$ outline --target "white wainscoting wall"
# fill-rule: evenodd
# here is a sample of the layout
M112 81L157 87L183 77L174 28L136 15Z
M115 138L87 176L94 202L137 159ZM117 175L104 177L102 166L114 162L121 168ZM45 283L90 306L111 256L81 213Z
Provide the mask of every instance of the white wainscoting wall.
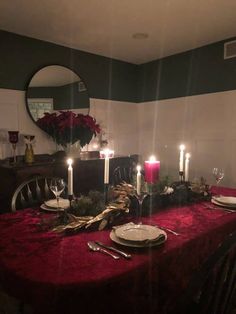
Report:
M209 184L213 184L214 180L212 174L212 167L222 167L225 171L225 177L221 184L227 186L236 187L236 91L229 91L186 97L150 102L139 104L139 127L140 131L139 146L139 152L143 157L144 161L151 154L155 154L161 162L161 166L162 174L168 174L174 179L178 179L178 146L183 142L186 147L186 151L191 153L190 166L190 179L197 178L201 176L207 179Z
M174 179L178 179L178 163L179 153L178 148L181 143L186 144L186 151L191 152L190 167L190 178L204 176L210 184L214 183L212 172L212 167L223 167L226 175L221 184L236 187L236 91L224 92L157 101L137 104L133 103L95 99L91 99L90 114L95 117L104 130L103 138L108 140L109 146L115 150L116 154L123 155L139 153L145 161L151 154L155 154L161 162L161 171L163 175L168 174ZM0 89L0 158L5 158L11 155L11 147L8 142L7 130L19 130L21 134L33 134L37 137L34 149L35 153L54 153L57 148L53 141L33 123L27 112L25 105L25 92L14 90ZM22 140L18 145L18 154L24 154L25 145ZM92 151L96 138L88 148Z

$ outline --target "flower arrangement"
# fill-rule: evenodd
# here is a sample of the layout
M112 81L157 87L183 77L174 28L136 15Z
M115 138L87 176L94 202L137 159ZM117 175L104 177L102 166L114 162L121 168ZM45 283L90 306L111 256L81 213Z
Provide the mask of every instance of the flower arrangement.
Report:
M82 147L89 143L93 137L100 133L100 126L96 122L95 118L91 117L90 115L76 114L71 111L59 111L59 113L44 113L44 117L37 120L38 126L51 136L56 143L65 147L69 144L73 144L80 140L81 147Z

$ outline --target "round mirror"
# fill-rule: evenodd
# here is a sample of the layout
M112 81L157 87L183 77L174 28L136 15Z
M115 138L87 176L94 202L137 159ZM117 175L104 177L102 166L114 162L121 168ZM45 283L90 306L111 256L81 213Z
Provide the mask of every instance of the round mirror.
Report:
M60 110L71 110L76 113L89 114L89 98L86 86L79 76L71 70L65 67L56 65L50 65L52 66L47 66L36 72L29 83L26 95L26 105L29 113L34 122L43 117L45 112L51 113Z

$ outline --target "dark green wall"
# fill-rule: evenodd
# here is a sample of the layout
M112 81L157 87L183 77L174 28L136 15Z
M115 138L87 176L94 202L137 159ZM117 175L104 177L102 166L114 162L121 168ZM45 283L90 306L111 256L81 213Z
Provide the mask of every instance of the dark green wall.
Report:
M137 74L138 68L136 65L92 54L46 42L18 35L0 30L0 88L4 88L22 90L26 90L28 84L30 79L37 70L47 65L56 64L68 67L76 72L86 85L89 93L90 97L95 98L137 102Z
M236 89L236 58L228 59L224 60L224 43L226 41L219 42L196 49L144 64L139 66L139 76L138 89L139 93L138 97L140 101L150 101L160 99L165 99L209 93L211 93Z
M141 65L136 65L72 49L46 42L10 33L4 31L0 31L0 88L7 88L12 89L25 90L32 75L41 67L52 64L56 64L69 67L77 73L86 84L90 98L107 99L122 101L139 102L180 97L194 95L224 91L236 89L236 58L223 60L224 45L224 41L209 45L196 49L168 57Z

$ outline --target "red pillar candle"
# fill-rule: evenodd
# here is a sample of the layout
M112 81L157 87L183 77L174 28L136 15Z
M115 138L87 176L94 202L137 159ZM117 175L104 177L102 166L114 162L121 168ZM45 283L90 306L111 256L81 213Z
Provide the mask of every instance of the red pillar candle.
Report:
M156 157L152 157L154 156L150 157L149 161L145 161L144 167L145 173L145 181L148 183L154 183L158 181L159 179L160 165L160 161L156 161L155 158Z

